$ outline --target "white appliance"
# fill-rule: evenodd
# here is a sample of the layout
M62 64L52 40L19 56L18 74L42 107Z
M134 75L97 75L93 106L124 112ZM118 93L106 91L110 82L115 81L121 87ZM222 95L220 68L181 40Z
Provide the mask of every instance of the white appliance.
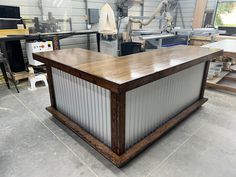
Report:
M44 42L27 42L26 44L26 48L28 60L30 65L35 66L43 65L44 64L38 61L34 60L32 54L34 53L50 51L53 51L53 46L52 41L48 41Z

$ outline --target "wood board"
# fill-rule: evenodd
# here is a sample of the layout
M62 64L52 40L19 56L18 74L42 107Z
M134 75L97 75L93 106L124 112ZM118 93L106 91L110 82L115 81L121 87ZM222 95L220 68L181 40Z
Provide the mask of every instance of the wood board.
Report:
M29 35L29 30L27 29L3 29L5 30L0 30L0 37L5 37L9 35Z

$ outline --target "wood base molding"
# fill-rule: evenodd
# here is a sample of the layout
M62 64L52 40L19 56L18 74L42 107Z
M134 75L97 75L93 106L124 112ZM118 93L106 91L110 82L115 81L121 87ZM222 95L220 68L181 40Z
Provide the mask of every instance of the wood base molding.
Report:
M46 108L52 115L78 135L96 150L108 159L118 167L122 167L124 165L132 159L137 155L144 150L158 139L165 133L175 126L190 115L192 113L195 111L209 99L203 98L202 98L187 108L171 119L163 125L155 130L154 132L150 134L142 140L140 141L129 149L124 152L123 154L119 155L113 152L111 148L104 144L99 140L82 128L76 123L66 116L61 113L53 107L50 107Z

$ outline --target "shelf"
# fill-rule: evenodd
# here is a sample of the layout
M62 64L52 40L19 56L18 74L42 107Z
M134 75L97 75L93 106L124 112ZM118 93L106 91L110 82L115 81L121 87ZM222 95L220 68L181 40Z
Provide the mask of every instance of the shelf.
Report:
M219 74L221 75L217 77L215 77L211 80L207 80L207 83L214 84L216 84L221 81L224 77L230 73L229 71L223 71Z
M18 81L23 79L27 79L30 75L29 72L23 71L21 72L19 72L13 73L14 80ZM10 80L11 78L11 77L9 73L7 71L7 76Z

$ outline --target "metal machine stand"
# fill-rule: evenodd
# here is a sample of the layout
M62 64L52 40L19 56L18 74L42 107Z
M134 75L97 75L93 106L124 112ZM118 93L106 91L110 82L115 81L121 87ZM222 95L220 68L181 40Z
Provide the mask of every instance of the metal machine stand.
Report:
M2 56L0 56L0 68L4 77L6 84L9 90L10 88L9 79L6 72L7 70L11 78L10 79L14 85L16 89L17 93L19 93L19 88L18 90L17 84L12 73L9 65L6 59Z

